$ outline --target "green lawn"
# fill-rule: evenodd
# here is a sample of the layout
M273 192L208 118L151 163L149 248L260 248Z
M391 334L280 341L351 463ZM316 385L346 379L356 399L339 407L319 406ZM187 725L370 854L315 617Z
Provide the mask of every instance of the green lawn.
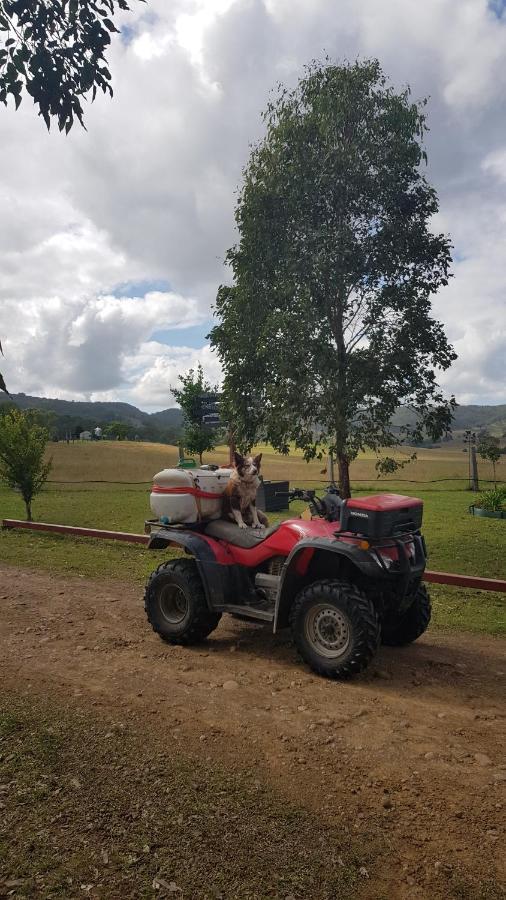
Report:
M506 578L506 523L500 520L473 518L467 511L472 495L460 490L413 491L405 483L388 487L424 499L424 531L429 551L429 569L500 578ZM160 560L160 552L155 554L138 545L12 531L0 533L0 561L15 565L40 567L54 571L96 577L108 577L141 583ZM91 490L80 488L57 489L54 485L43 493L34 504L34 514L39 521L45 521L135 532L142 532L144 520L150 517L148 487L96 486ZM506 603L504 595L432 585L431 590L434 601L434 623L440 627L449 627L495 634L506 634ZM0 489L0 517L24 518L23 506L19 496L5 489ZM297 515L303 510L303 504L293 504L290 515ZM378 491L378 485L371 485L371 491ZM272 515L273 521L284 516Z

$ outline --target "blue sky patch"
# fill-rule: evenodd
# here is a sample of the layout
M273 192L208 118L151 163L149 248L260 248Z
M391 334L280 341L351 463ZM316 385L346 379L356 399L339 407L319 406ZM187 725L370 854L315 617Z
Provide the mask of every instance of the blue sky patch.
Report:
M151 10L148 10L138 18L134 25L130 25L126 24L121 27L120 34L120 39L124 46L130 45L144 27L149 27L154 25L159 21L159 16Z
M151 336L150 340L157 341L172 346L183 346L193 348L200 348L207 343L206 336L213 326L214 322L209 319L204 323L197 325L183 328L165 329L155 332Z
M137 35L137 28L134 26L124 25L121 29L120 35L121 37L121 41L126 47L134 40Z
M111 292L114 297L143 297L148 293L157 291L162 292L169 292L171 289L170 283L165 279L148 279L135 282L125 282L115 286Z
M489 0L488 5L489 8L494 14L498 19L502 19L504 15L506 8L506 0Z

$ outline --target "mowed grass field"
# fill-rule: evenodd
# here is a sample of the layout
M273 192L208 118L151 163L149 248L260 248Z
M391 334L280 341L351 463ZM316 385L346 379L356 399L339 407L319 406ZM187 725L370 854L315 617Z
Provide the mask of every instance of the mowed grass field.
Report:
M466 490L468 458L460 449L445 447L435 450L418 450L418 459L394 476L376 479L375 457L365 454L353 464L351 471L354 493L391 491L419 497L424 501L424 531L430 554L429 565L431 569L501 578L506 578L506 525L505 521L471 517L467 511L474 495ZM136 532L142 532L145 519L150 517L149 488L153 473L177 463L177 448L163 445L122 442L59 444L50 447L53 463L51 482L34 503L34 517L42 521ZM106 541L37 534L28 532L5 531L0 536L0 561L26 567L37 567L84 576L121 579L141 584L163 557L140 546ZM432 585L435 625L499 634L506 633L506 602L503 595ZM265 479L289 479L291 486L324 487L323 463L315 461L307 465L298 453L283 458L267 447L259 447L263 454L262 469ZM19 495L0 487L0 517L24 518L24 507ZM227 463L228 451L224 446L206 457L206 462ZM293 504L289 513L271 515L272 522L290 515L300 515L303 504ZM484 481L492 479L491 466L480 461L480 476ZM506 461L503 457L498 465L498 479L506 481Z

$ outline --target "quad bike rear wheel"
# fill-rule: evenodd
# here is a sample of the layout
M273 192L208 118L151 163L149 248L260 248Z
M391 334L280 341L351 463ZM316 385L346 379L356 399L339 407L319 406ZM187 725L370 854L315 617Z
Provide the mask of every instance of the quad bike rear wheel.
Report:
M303 660L318 674L331 678L345 678L362 671L370 662L377 650L380 638L380 626L375 608L364 592L348 582L332 580L322 580L310 584L297 595L290 611L290 622L294 642Z
M145 610L149 621L154 631L168 643L186 645L201 642L217 627L222 614L213 612L208 608L201 579L194 560L178 559L161 564L150 577L147 583L145 593Z
M410 606L405 612L382 628L382 644L389 646L400 646L412 643L427 630L431 617L431 601L427 590L424 585L419 585Z

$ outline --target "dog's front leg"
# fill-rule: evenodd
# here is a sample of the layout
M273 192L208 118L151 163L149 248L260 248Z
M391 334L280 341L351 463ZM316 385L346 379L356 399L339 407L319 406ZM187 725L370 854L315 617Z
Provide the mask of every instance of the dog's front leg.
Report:
M235 519L237 525L241 528L247 528L247 526L243 519L241 512L240 507L235 507L235 505L232 505L232 513Z
M251 501L252 521L252 527L255 529L261 529L264 527L260 521L258 515L255 501Z

